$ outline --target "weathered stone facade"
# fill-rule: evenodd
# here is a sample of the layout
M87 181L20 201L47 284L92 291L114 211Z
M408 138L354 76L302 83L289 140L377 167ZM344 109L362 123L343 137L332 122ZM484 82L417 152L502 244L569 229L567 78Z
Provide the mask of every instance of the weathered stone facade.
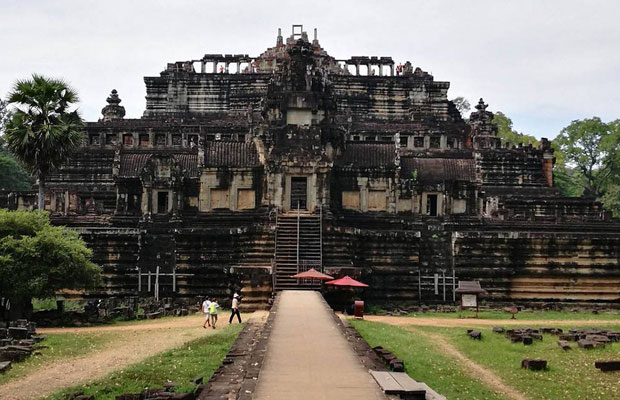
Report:
M277 280L288 262L299 268L304 251L311 252L312 240L319 240L321 265L333 273L355 273L371 285L366 297L381 302L452 301L452 278L481 281L494 301L613 303L620 300L620 223L605 214L598 203L588 199L563 198L553 186L553 150L544 138L539 148L500 144L492 116L482 98L467 122L448 98L449 84L408 63L396 65L390 57L352 57L343 61L329 56L315 38L311 41L298 25L287 40L279 34L275 45L259 56L209 54L198 60L172 63L157 77L145 77L147 107L141 119L127 119L116 90L107 100L102 119L87 125L85 146L48 183L45 203L55 222L79 229L94 250L96 261L104 267L105 283L95 295L153 295L156 279L162 295L227 295L242 288L249 305L261 303L273 288L293 284L285 279ZM320 215L320 236L306 238L297 230L297 243L309 247L293 256L277 252L285 245L286 219L299 213L308 218ZM32 193L11 193L6 200L9 207L23 209L34 203Z

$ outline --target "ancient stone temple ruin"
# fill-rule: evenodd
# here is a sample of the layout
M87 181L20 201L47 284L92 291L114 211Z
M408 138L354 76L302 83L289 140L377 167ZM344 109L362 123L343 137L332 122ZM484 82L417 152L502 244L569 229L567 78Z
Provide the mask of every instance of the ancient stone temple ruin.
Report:
M257 56L208 54L198 59L169 63L159 76L146 77L146 109L141 119L127 119L118 92L113 90L98 122L88 122L84 147L48 182L45 203L55 223L74 227L87 240L104 272L104 284L92 296L227 296L240 289L247 307L262 305L274 289L311 287L313 283L293 280L292 274L313 267L337 276L349 274L371 285L364 297L375 303L453 302L453 291L459 280L480 280L493 301L608 303L620 301L620 221L611 219L594 200L562 197L553 185L554 152L545 138L539 148L514 144L502 145L486 103L481 99L467 121L448 98L449 82L441 81L409 62L397 63L390 57L359 56L336 59L322 48L315 29L313 40L297 24L287 39L279 33L274 46ZM8 193L8 208L23 209L34 204L34 192Z

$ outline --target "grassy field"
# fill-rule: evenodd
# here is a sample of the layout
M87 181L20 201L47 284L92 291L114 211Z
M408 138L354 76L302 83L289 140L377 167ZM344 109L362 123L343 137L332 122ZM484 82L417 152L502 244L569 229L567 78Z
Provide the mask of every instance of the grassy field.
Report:
M516 314L516 319L524 321L551 320L617 320L620 324L620 311L614 310L609 311L602 311L596 314L588 312L552 311L523 311ZM479 312L478 319L499 320L504 320L511 319L511 314L507 312L499 310L484 310ZM459 318L459 312L428 312L424 313L410 313L406 316L417 318ZM463 318L474 318L475 312L467 310L462 313Z
M81 391L89 395L96 395L97 400L112 400L117 396L124 393L138 393L148 387L162 387L167 379L178 383L177 392L185 392L194 391L195 385L189 381L200 376L204 377L205 383L219 366L243 327L241 324L233 324L209 336L192 341L183 346L146 359L145 361L114 373L98 381L89 384L67 389L46 398L48 399L63 400L67 394Z
M40 351L40 355L32 355L21 363L13 363L10 370L0 376L0 384L2 384L25 375L39 368L52 361L83 355L100 349L115 338L116 333L106 332L91 332L87 333L69 333L47 334L46 339L38 345L36 351Z
M380 345L390 350L399 358L404 359L406 372L416 380L424 382L443 395L452 400L481 399L494 400L505 399L501 393L496 393L479 382L468 377L464 371L463 367L444 354L426 338L420 335L415 335L403 328L395 327L386 324L369 322L370 321L351 320L351 324L355 327L372 347Z
M574 342L573 349L565 352L557 346L557 337L545 334L543 341L536 341L530 346L510 342L504 335L492 333L492 328L476 328L484 334L481 342L467 337L465 328L409 327L404 328L365 321L351 321L371 346L381 345L405 361L407 371L414 379L423 381L450 399L486 399L505 398L497 393L490 393L485 384L468 375L465 366L458 359L444 355L439 347L430 345L433 337L444 338L465 356L495 374L507 385L533 399L548 400L620 399L620 373L603 373L594 368L594 362L602 360L620 360L620 343L612 343L604 348L589 350L579 349ZM542 358L548 361L549 367L547 371L536 372L520 369L520 363L523 358ZM555 315L556 319L586 320L583 315L569 313ZM524 322L524 326L538 327L535 323ZM554 320L553 315L537 319ZM620 329L620 325L613 325L611 329Z
M620 360L620 343L612 343L602 348L587 350L581 349L573 342L573 350L565 351L557 347L557 336L545 334L542 341L535 341L530 347L519 343L511 343L504 335L493 333L491 328L478 329L484 334L482 341L472 340L465 334L466 330L459 328L416 328L435 335L443 335L467 357L491 370L501 377L505 383L534 399L554 399L570 400L593 399L620 399L620 373L603 373L594 367L594 361L611 360ZM549 370L537 372L521 369L520 364L523 358L538 358L548 360Z

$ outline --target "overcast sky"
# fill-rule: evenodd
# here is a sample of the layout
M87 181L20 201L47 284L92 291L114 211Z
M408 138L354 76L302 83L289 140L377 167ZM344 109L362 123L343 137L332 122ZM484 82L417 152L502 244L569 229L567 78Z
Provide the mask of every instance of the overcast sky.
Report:
M516 130L550 139L574 119L598 116L607 121L620 117L620 1L523 0L455 1L426 0L388 1L343 0L294 2L290 1L176 0L73 0L0 0L0 36L2 40L0 71L0 95L4 98L15 80L36 73L67 79L78 91L81 98L80 108L88 121L97 120L111 88L117 89L130 118L140 118L145 106L143 76L156 76L171 62L199 58L206 53L246 53L254 57L275 43L278 26L287 37L293 24L302 24L309 35L316 26L321 45L335 58L345 58L357 55L392 56L397 63L409 60L439 80L452 82L449 97L465 96L473 105L482 96L492 111L501 110L514 120Z

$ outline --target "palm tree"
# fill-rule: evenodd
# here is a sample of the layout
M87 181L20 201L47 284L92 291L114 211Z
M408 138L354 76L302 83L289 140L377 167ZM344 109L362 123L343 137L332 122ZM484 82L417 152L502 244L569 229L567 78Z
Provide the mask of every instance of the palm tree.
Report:
M77 110L68 111L72 104L78 101L77 93L61 80L48 78L34 73L31 79L17 81L8 96L8 103L14 107L14 111L6 126L5 137L7 148L26 168L38 181L38 209L42 210L44 206L45 182L50 173L64 163L75 150L82 144L84 123Z

